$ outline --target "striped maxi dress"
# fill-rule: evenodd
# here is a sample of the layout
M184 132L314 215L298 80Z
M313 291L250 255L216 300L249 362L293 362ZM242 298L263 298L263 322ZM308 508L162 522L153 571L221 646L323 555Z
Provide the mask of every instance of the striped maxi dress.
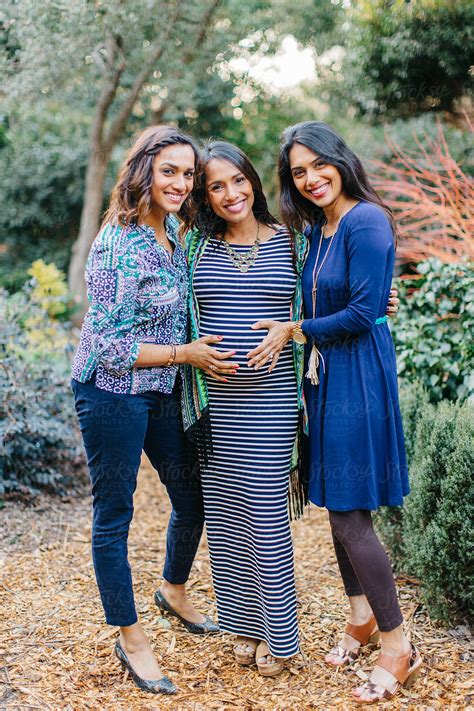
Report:
M221 348L237 350L232 360L241 367L225 384L207 377L213 448L213 454L202 476L207 532L219 621L221 630L266 641L272 654L277 657L289 657L299 650L292 544L287 503L288 482L292 452L298 422L297 391L291 343L285 347L274 371L269 374L267 366L256 371L247 365L246 353L260 343L267 331L252 331L250 325L261 319L288 321L297 277L294 269L288 232L281 227L269 240L261 244L256 262L247 273L241 273L232 263L220 239L210 239L194 273L193 287L199 308L200 336L215 334L225 336ZM231 245L238 251L249 250L248 246Z

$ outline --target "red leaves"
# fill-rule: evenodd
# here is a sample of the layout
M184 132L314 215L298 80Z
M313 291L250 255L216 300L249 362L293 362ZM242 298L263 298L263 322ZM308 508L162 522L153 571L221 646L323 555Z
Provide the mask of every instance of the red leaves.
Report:
M441 124L439 123L437 137L433 139L425 134L421 139L414 137L416 149L409 151L402 149L387 136L387 142L393 154L393 160L388 164L378 160L371 161L375 171L371 174L371 181L386 203L393 211L399 230L399 239L397 258L400 263L412 262L417 263L430 257L435 257L447 263L454 263L466 258L472 259L474 255L474 187L472 179L451 156ZM469 123L469 130L473 133L473 128Z

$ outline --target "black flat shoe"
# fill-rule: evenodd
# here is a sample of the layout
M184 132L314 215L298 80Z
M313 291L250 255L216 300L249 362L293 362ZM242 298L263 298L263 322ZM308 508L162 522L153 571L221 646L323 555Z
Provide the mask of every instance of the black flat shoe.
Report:
M164 676L158 680L146 680L140 677L134 670L130 663L126 654L121 646L120 642L118 640L115 645L115 653L121 663L123 668L127 669L131 677L135 683L141 690L155 694L160 693L170 695L177 693L177 688L173 682L168 677Z
M219 626L212 619L205 615L204 614L205 621L202 623L195 623L185 619L175 610L171 606L159 590L156 590L154 598L156 604L160 610L168 613L176 617L190 633L202 635L207 634L214 634L220 631Z

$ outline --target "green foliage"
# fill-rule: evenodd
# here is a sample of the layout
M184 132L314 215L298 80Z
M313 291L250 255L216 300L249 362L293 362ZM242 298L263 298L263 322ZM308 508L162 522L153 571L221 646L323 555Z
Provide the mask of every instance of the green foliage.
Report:
M377 160L388 164L397 159L393 152L393 145L397 146L402 152L412 152L419 141L424 146L439 139L439 117L432 113L406 119L398 119L383 125L369 123L365 120L361 121L355 121L343 115L329 116L329 121L347 141L350 146L361 159L370 174L380 174L380 168L374 169L373 161ZM474 153L472 147L472 133L443 122L442 128L451 156L466 174L474 176ZM425 161L420 155L420 165L425 165Z
M427 395L418 385L401 390L401 402L410 467L411 492L402 508L384 508L376 515L376 525L395 565L396 569L417 577L421 581L423 597L431 614L438 619L452 622L474 613L474 601L471 580L473 550L471 524L474 513L474 485L473 481L474 463L473 439L474 431L474 408L471 402L459 403L442 402L434 405L428 401Z
M233 113L235 96L244 84L252 84L256 98L264 90L230 67L230 59L245 54L272 55L279 48L282 35L292 31L305 33L303 40L316 30L302 18L317 18L319 39L333 29L340 9L329 1L304 0L298 13L287 13L292 4L287 0L203 2L160 3L153 0L128 0L118 3L38 2L34 0L6 0L0 15L0 67L5 78L0 133L0 188L3 196L0 218L0 284L14 292L27 280L26 270L33 259L53 259L62 270L67 268L71 244L77 235L83 199L85 169L89 158L89 135L98 103L106 87L118 79L118 89L107 116L105 134L122 107L132 84L158 47L163 50L133 107L124 135L120 136L110 163L106 195L133 134L151 123L173 122L199 138L211 135L228 136L245 133ZM268 133L258 152L267 157L270 141L273 155L281 126L276 133ZM267 120L251 112L253 123ZM212 7L215 13L205 20Z
M236 142L249 152L263 178L273 210L277 211L275 163L279 136L285 125L310 118L329 120L363 158L390 159L382 128L355 121L348 105L359 104L359 91L371 84L375 64L364 58L365 76L354 75L350 66L342 72L340 54L332 49L348 45L369 22L372 12L349 12L344 2L303 0L295 13L292 0L225 0L219 3L206 38L195 52L206 7L213 4L187 1L180 4L180 16L166 41L165 50L137 100L125 132L114 150L105 189L108 193L132 134L155 122L174 122L197 137L220 136ZM0 133L0 187L3 198L0 214L0 284L13 292L27 280L26 270L33 259L54 260L62 270L67 268L71 245L78 232L91 125L99 98L111 74L109 43L111 32L118 40L123 71L105 130L120 110L126 94L155 44L162 39L167 19L176 4L142 0L108 3L38 2L34 0L6 0L0 16L0 66L5 77ZM318 83L274 95L232 64L232 58L246 58L253 63L278 51L283 37L291 32L303 46L311 45L318 60ZM412 131L432 130L430 118L413 124L398 121L389 135L403 146L413 142ZM461 131L449 130L450 151L457 160L467 159L467 138ZM373 13L391 25L406 11L399 8L391 19L396 2L374 4ZM432 32L460 33L454 8L444 26L433 26ZM354 91L346 84L354 76ZM430 44L438 50L438 39Z
M59 274L53 286L54 265L36 264L33 269L35 276L17 293L10 295L4 290L0 290L0 348L1 358L0 381L0 439L2 446L0 484L0 497L6 494L30 497L42 489L57 493L73 489L81 482L82 460L72 396L69 386L70 364L68 353L72 349L67 325L49 314L66 315L64 293L64 277Z
M469 398L474 394L474 345L471 335L474 331L474 285L472 265L468 263L444 264L438 260L433 259L420 263L417 268L421 278L399 280L398 285L401 301L399 314L391 326L397 354L398 373L402 383L420 381L426 388L433 403L444 398L452 400Z
M70 113L66 107L48 105L43 112L24 109L22 119L6 129L4 146L0 146L0 191L2 195L2 209L0 213L0 240L2 247L0 254L0 284L10 291L16 291L27 279L27 269L35 258L54 259L60 268L65 269L68 261L71 242L75 234L80 215L85 167L87 156L87 134L83 119Z
M421 411L416 434L416 451L411 472L413 490L407 502L403 524L407 563L411 572L421 580L426 601L432 614L441 619L453 619L464 614L474 614L474 599L472 587L472 572L473 548L471 527L474 514L473 453L474 411L471 403L458 404L443 402L436 406L426 405Z
M474 324L472 267L467 264L445 265L436 260L428 260L417 267L422 278L400 281L401 306L399 315L393 326L401 386L400 400L410 472L411 492L402 508L384 508L376 515L376 525L397 569L420 578L424 598L432 615L446 621L453 621L474 611L470 573L472 554L470 530L474 506L473 463L472 340L469 336ZM442 397L455 402L439 401Z
M409 465L414 460L415 450L416 429L418 422L420 410L428 401L427 393L419 382L402 387L400 391L400 405L403 423L407 458ZM403 507L383 507L377 512L375 519L377 528L385 544L390 551L390 559L396 569L402 569L405 560L406 553L402 527Z
M375 117L405 117L428 111L455 111L457 100L472 89L472 79L469 68L473 63L474 4L468 0L362 0L354 4L351 14L351 29L345 66L345 72L352 100L361 114Z

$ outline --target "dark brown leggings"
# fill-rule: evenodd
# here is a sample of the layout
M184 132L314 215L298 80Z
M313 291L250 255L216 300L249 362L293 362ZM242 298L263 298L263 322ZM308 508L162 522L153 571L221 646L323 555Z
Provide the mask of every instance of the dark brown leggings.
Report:
M403 620L399 605L390 561L373 528L371 512L366 510L354 510L345 512L329 511L329 516L336 555L347 596L365 595L372 609L380 631L388 632L399 626Z

